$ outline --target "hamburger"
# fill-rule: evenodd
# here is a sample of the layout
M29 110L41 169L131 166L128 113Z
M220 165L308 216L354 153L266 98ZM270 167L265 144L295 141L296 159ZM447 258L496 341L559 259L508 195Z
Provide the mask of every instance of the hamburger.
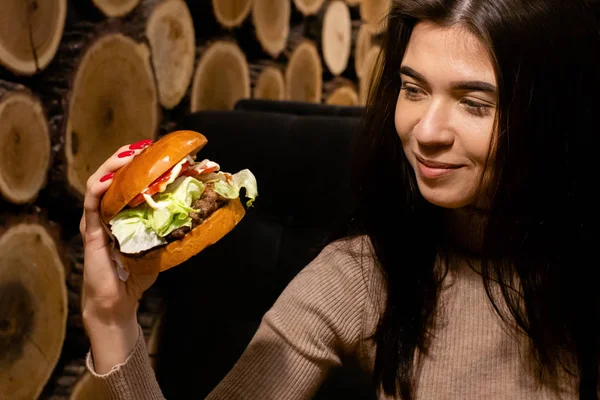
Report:
M246 207L251 207L257 195L257 184L254 176L247 168L234 174L221 171L218 163L207 159L196 159L196 155L207 143L206 137L198 132L181 130L165 135L145 149L128 164L116 171L110 186L101 199L100 214L112 240L114 259L127 272L160 272L180 264L218 241L233 229L244 217L246 210L240 199L241 188L245 191Z

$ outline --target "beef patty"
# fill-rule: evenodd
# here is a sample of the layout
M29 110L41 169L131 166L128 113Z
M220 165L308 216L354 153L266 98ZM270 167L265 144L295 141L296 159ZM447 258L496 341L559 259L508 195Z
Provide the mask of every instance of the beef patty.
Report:
M215 191L212 183L207 184L203 193L200 198L193 202L191 207L197 211L189 214L192 219L192 229L203 222L205 220L215 211L229 200L220 195ZM190 227L182 227L173 231L165 238L168 242L179 239L185 236L186 233L190 231Z

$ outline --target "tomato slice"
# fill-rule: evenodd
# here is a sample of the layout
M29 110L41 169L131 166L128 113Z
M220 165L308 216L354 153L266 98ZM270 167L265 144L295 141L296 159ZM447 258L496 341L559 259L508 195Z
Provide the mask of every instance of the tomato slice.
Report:
M128 206L132 208L136 207L144 202L145 200L143 196L145 194L152 196L157 193L164 191L166 189L167 183L170 179L175 166L173 166L159 177L151 184L129 202ZM183 175L190 165L191 164L187 161L183 163L179 176Z
M189 176L193 176L215 172L217 168L217 166L213 166L213 167L201 169L200 170L196 169L187 169L180 175Z

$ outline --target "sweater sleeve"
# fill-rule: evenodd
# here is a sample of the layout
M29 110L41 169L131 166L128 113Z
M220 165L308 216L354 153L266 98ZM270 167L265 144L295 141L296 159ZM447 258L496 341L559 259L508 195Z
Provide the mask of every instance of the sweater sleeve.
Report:
M367 277L355 259L342 250L339 243L324 248L321 254L292 280L269 311L265 315L257 332L234 367L206 399L212 400L229 399L276 399L280 400L311 399L332 368L340 365L344 356L356 353L361 338L363 305L367 296Z
M116 365L107 374L98 374L95 370L91 351L87 353L86 362L86 366L100 392L98 397L110 400L163 400L164 397L159 387L149 359L143 333L141 328L138 324L139 330L139 335L133 351L128 357L123 364Z
M344 356L357 353L363 326L363 310L367 294L369 277L354 257L343 250L342 244L330 244L289 283L270 310L265 314L257 331L244 352L232 369L208 396L209 400L232 399L264 399L291 400L312 398L331 369L341 365ZM115 367L108 374L100 376L94 373L90 355L88 355L88 367L102 387L107 399L164 399L148 361L144 340L139 340L133 352L124 364Z

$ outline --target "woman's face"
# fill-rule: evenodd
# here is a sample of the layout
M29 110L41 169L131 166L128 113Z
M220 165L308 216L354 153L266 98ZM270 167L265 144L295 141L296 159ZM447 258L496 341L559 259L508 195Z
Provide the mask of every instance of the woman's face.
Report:
M430 22L423 22L416 25L411 36L400 70L402 86L396 105L395 124L407 158L414 169L419 189L426 200L433 204L447 208L456 208L466 206L472 203L485 166L494 128L497 97L496 81L492 63L484 45L477 37L460 27L443 28Z

